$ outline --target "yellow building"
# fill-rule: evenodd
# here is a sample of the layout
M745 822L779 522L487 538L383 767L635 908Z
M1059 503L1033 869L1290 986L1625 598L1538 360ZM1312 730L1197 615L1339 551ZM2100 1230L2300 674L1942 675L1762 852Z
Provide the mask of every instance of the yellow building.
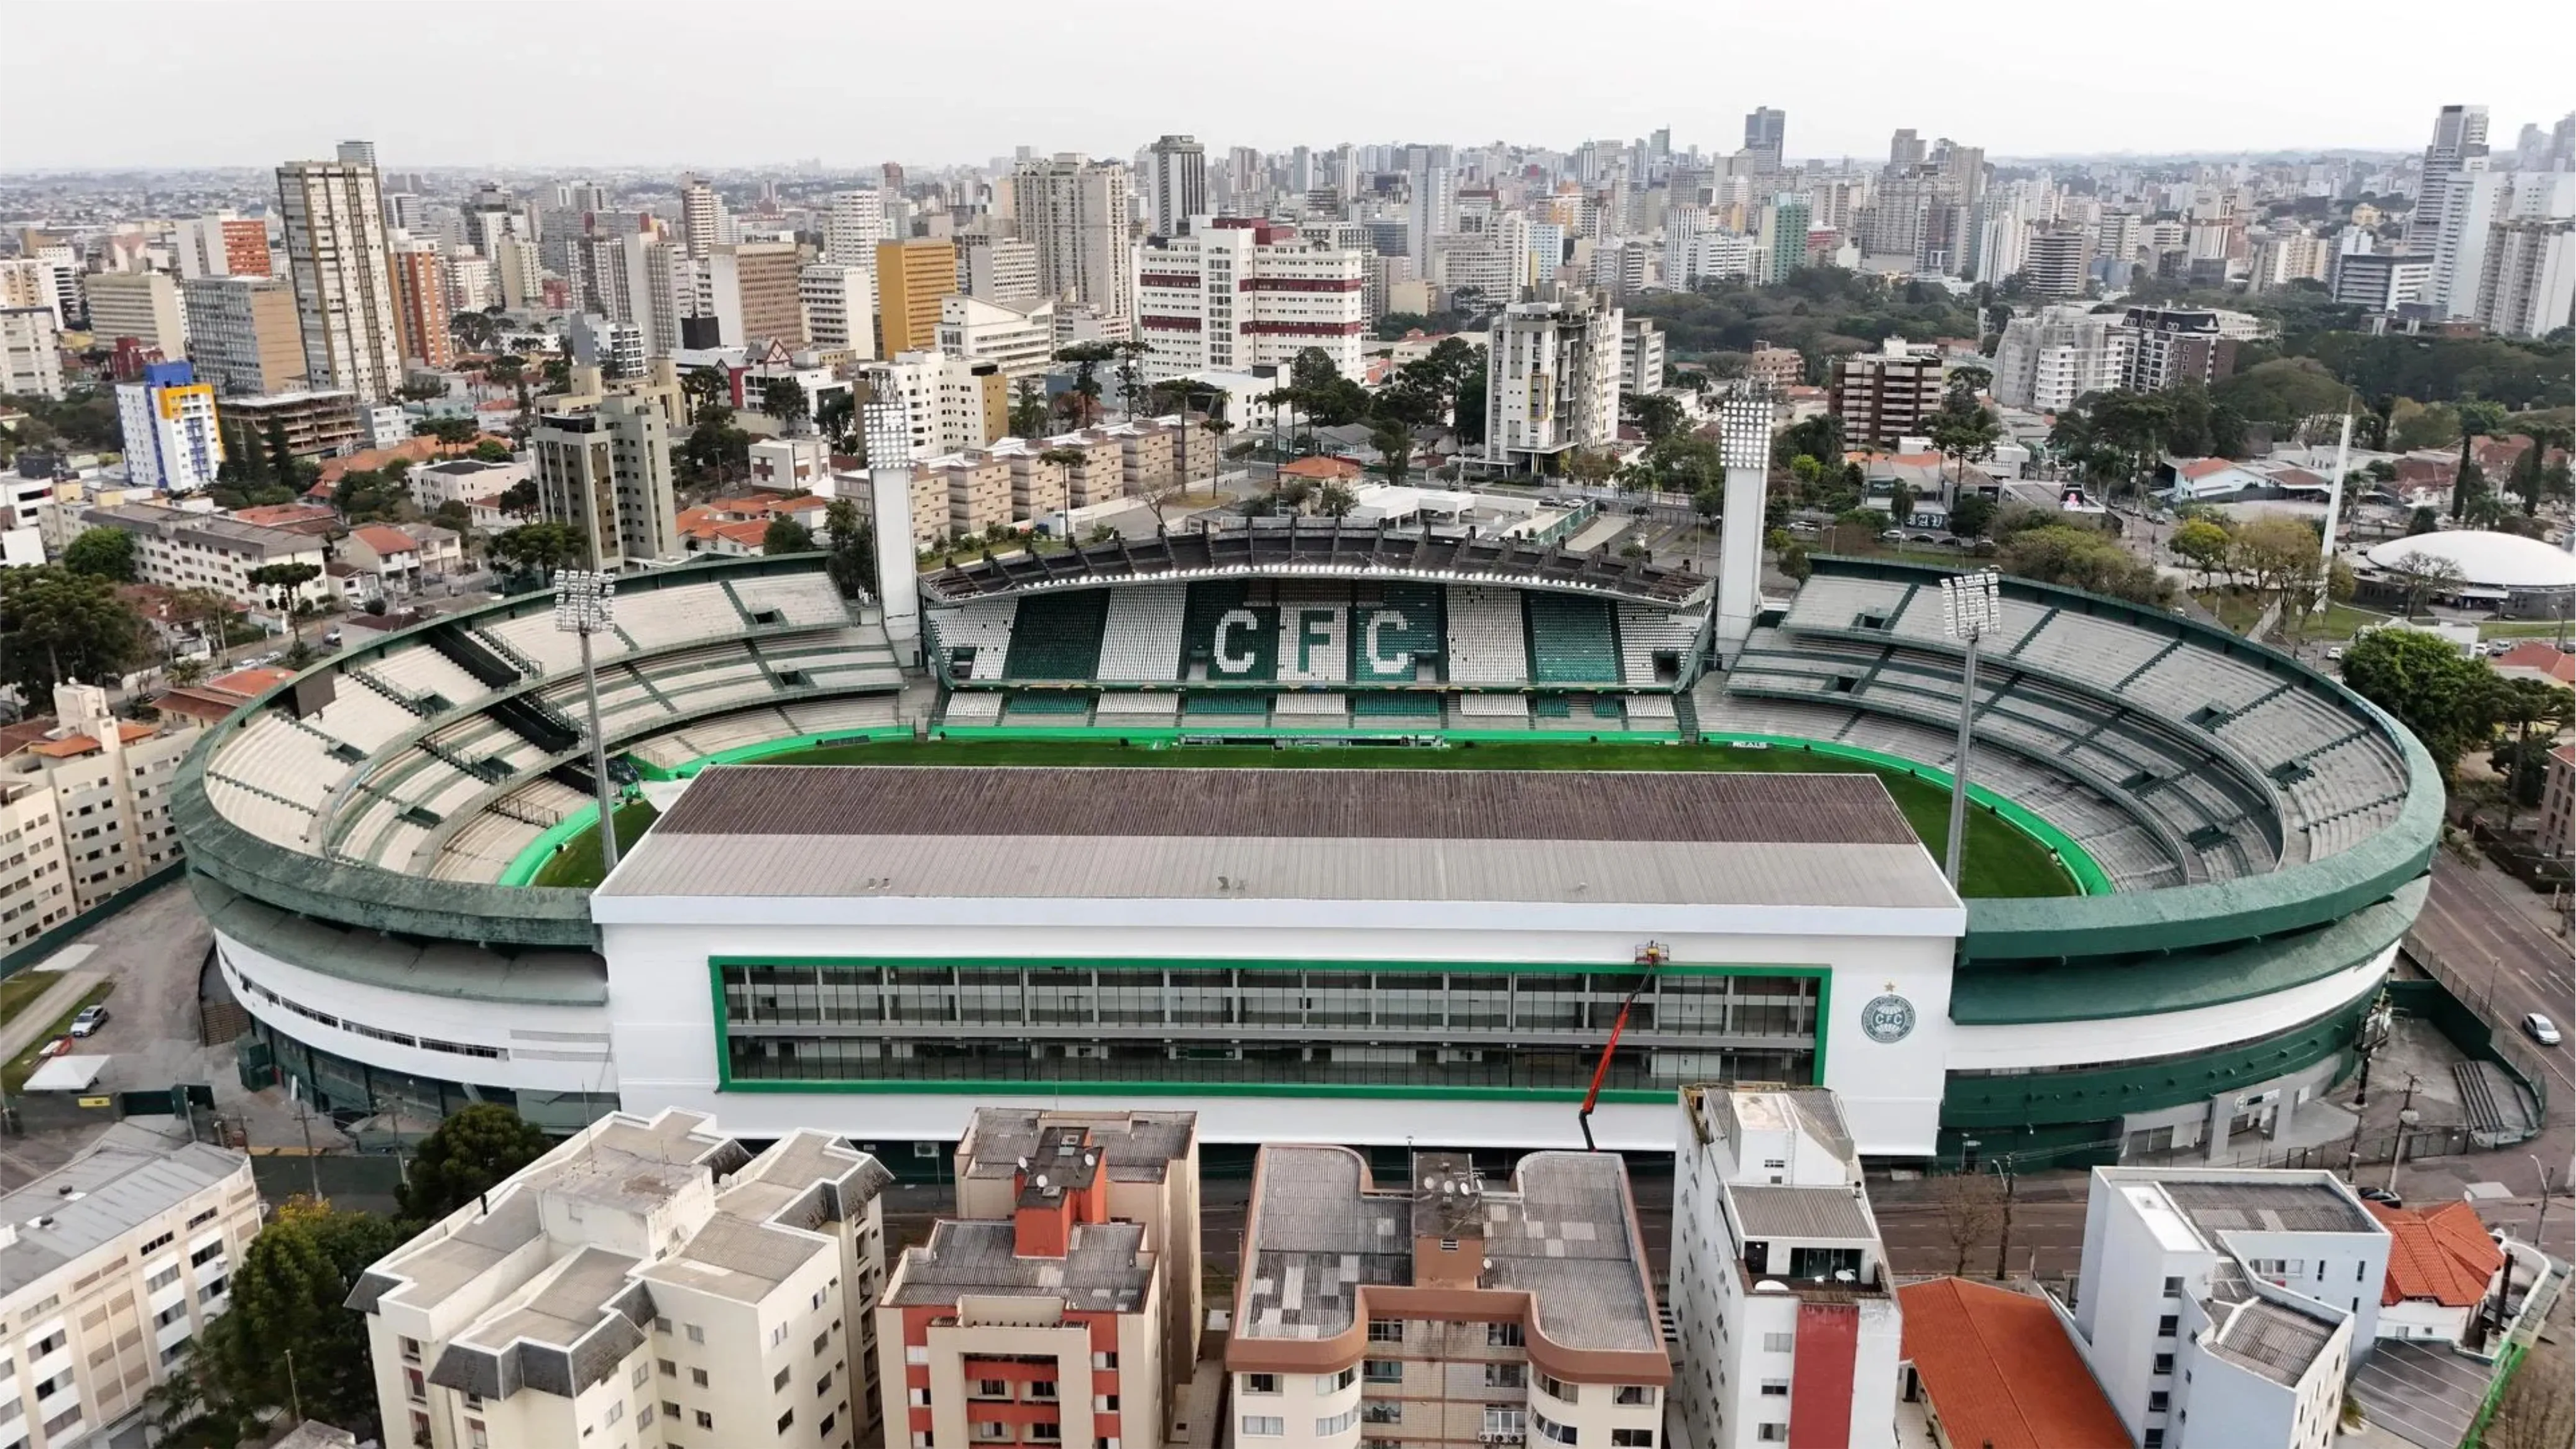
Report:
M904 351L929 350L937 346L942 299L956 290L954 245L946 240L919 239L881 243L877 248L878 320L878 356L892 357Z

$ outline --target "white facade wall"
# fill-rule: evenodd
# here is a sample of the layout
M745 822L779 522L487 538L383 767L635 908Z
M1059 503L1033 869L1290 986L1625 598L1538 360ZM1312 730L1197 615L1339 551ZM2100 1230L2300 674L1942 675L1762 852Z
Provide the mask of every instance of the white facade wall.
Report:
M1147 344L1145 367L1148 380L1161 381L1202 371L1246 371L1263 364L1286 366L1307 347L1323 349L1344 376L1359 375L1368 316L1366 255L1355 251L1311 246L1288 236L1265 242L1261 228L1227 225L1203 216L1194 220L1190 234L1142 250L1138 272L1138 334Z
M873 265L827 262L803 266L799 278L800 299L804 307L808 339L815 347L851 351L860 359L873 358L875 347L876 280Z
M65 396L55 309L48 307L0 308L0 393L60 400Z

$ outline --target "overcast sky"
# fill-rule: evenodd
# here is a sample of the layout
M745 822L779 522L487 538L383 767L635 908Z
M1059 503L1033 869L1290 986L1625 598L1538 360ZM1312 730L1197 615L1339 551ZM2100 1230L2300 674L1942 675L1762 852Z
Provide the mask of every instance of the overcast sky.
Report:
M261 165L327 153L340 137L372 138L386 166L760 165L816 157L833 166L979 162L1021 145L1123 156L1164 131L1193 133L1213 149L1389 141L1513 141L1567 149L1588 136L1624 140L1670 125L1675 146L1732 151L1753 105L1785 108L1791 156L1884 156L1889 130L1904 125L2008 155L2423 146L2439 104L2488 104L2498 147L2576 102L2564 62L2576 40L2576 7L2563 0L2475 0L2456 13L2388 0L2169 0L2145 8L2053 0L1991 0L1974 5L1663 0L1306 0L1232 5L1151 0L837 0L510 0L197 0L193 3L14 0L0 53L0 171L144 165Z

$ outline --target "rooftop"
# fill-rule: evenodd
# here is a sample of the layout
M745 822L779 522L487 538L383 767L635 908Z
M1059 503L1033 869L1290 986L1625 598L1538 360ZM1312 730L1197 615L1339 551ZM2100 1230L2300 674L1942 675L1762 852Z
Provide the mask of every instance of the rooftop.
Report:
M1913 1363L1951 1444L1998 1449L2128 1449L2130 1438L2047 1303L2038 1297L1948 1276L1898 1288L1903 1317L1901 1356Z
M2471 1206L2464 1202L2452 1202L2430 1211L2365 1204L2372 1216L2389 1230L2392 1239L2382 1303L2391 1305L2410 1299L2429 1301L2451 1308L2473 1307L2483 1300L2494 1277L2504 1266L2505 1256Z
M2292 1175L2264 1173L2261 1180L2180 1177L2158 1179L2166 1195L2207 1239L2216 1244L2220 1232L2245 1230L2279 1232L2375 1232L2375 1224L2347 1189L2323 1176L2303 1181Z
M1021 1256L1016 1252L1015 1225L1006 1221L943 1220L935 1225L928 1246L907 1250L883 1301L890 1306L947 1306L966 1295L1061 1297L1070 1310L1128 1313L1141 1312L1154 1277L1154 1255L1146 1250L1142 1224L1120 1222L1074 1225L1064 1257Z
M2272 1382L2285 1385L2296 1384L2330 1343L2335 1326L2265 1298L2245 1298L2223 1312L2212 1306L2217 1325L2201 1344L2205 1351L2247 1369Z
M244 1170L246 1158L209 1144L170 1140L137 1122L113 1128L95 1147L56 1170L29 1181L0 1198L0 1224L12 1229L13 1238L0 1248L0 1298L13 1294Z
M985 1107L976 1110L963 1145L970 1156L963 1175L975 1178L1010 1178L1023 1158L1042 1164L1046 1133L1065 1128L1088 1128L1090 1145L1101 1154L1111 1181L1156 1182L1167 1180L1172 1164L1187 1157L1195 1143L1195 1113L1186 1112L1097 1112Z
M618 898L888 896L1108 899L1258 899L1844 907L1957 911L1957 900L1880 783L1870 776L1643 772L1323 770L1283 772L1095 768L1047 771L1043 791L1011 768L730 766L704 771L593 899L614 914Z

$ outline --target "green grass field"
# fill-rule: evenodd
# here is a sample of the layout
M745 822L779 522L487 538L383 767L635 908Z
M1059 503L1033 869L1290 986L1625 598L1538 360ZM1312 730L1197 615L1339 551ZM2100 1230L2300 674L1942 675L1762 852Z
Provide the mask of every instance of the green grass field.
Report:
M1343 747L1275 749L1258 746L1179 746L1155 749L1088 741L997 741L941 742L889 741L826 747L765 759L763 765L946 765L1041 767L1117 766L1151 767L1354 768L1681 771L1712 770L1794 773L1877 773L1919 838L1930 843L1936 858L1947 827L1948 791L1933 783L1852 760L1785 749L1758 750L1647 744L1592 744L1550 741L1463 744L1446 748ZM2073 895L2078 887L2043 847L2009 823L1980 811L1969 813L1964 896L1997 898ZM540 870L533 883L544 886L591 886L601 878L596 829L576 837ZM630 847L654 819L654 807L637 801L617 813L620 843Z
M37 1054L45 1043L66 1034L80 1010L107 999L113 989L113 982L103 982L93 988L35 1037L19 1056L0 1067L0 1086L13 1093L22 1091L26 1080L43 1061Z
M13 1020L25 1007L52 987L59 979L59 973L39 970L29 970L0 981L0 1025Z

